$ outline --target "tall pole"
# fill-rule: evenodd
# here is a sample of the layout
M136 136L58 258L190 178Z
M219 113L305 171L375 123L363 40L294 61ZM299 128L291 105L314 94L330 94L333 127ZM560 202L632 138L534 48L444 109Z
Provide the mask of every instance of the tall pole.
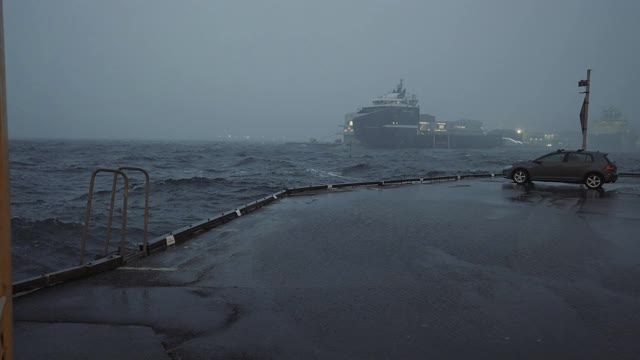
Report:
M9 360L13 358L12 315L12 291L10 227L11 223L10 210L9 176L9 169L6 100L5 72L4 59L3 6L2 0L0 0L0 304L1 310L0 317L0 359Z
M591 69L588 69L587 72L586 88L585 93L585 98L584 102L585 106L585 111L583 129L583 133L582 150L586 150L587 146L587 138L588 116L589 105L590 87L590 81Z

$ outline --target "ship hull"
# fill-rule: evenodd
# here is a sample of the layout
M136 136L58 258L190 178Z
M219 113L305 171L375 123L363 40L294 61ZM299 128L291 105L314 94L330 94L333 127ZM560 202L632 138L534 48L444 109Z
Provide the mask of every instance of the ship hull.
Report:
M417 126L419 119L419 107L398 107L390 106L386 107L365 108L358 113L353 117L354 131L355 138L362 144L366 146L391 148L402 147L410 147L415 146L417 133Z
M396 148L417 147L417 126L395 127L388 126L386 127L382 127L363 127L356 131L356 137L359 141L362 144L369 147L382 148Z
M474 133L468 134L460 133L434 132L420 133L418 126L419 108L383 108L374 110L365 109L363 113L358 113L353 117L354 129L353 137L362 145L374 148L490 148L499 146L503 143L500 135L489 135L482 133Z
M451 148L456 149L479 148L490 148L497 147L502 145L502 139L499 135L477 134L427 134L418 136L418 147L427 148Z
M442 134L432 135L421 135L417 134L417 127L409 128L380 127L378 128L365 128L361 130L361 134L358 138L361 144L369 147L380 148L445 148L456 149L479 148L494 148L502 145L502 137L495 135L478 134L470 135L464 135L456 134L446 135Z

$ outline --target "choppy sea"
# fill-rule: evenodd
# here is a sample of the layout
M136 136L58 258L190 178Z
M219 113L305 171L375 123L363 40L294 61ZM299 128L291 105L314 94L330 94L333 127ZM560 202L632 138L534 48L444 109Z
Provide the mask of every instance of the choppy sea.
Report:
M494 173L513 162L536 157L550 151L543 148L504 148L475 150L419 149L373 149L330 144L232 142L94 141L12 140L10 144L10 170L14 279L21 279L76 265L79 258L79 247L91 172L97 168L116 168L120 166L142 167L149 171L151 177L149 230L150 236L157 236L287 188L321 184L476 173ZM97 252L105 236L112 177L104 173L96 182L88 250ZM129 190L128 239L137 244L142 236L144 200L144 177L131 172ZM640 172L640 152L630 153L610 153L610 157L617 162L620 172ZM113 237L117 239L120 220L116 215ZM122 214L119 201L115 215ZM118 193L122 196L122 181Z

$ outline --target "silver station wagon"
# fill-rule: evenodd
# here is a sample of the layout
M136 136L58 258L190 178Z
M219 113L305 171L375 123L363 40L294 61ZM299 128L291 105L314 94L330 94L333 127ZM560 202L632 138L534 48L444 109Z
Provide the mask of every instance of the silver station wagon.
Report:
M617 179L617 166L607 158L607 154L599 152L577 150L575 151L566 151L562 149L555 152L545 155L534 160L516 163L503 169L503 177L511 179L518 184L524 184L533 181L542 181L576 183L583 183L590 189L598 189L605 183L614 183Z

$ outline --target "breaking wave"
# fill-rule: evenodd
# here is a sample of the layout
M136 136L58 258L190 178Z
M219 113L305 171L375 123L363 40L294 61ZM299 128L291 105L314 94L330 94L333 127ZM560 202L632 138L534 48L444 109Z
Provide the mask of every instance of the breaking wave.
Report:
M232 166L237 167L243 167L251 165L261 165L273 167L273 166L282 167L296 167L296 165L286 160L278 160L258 158L253 157L249 156L244 158L237 162Z
M196 177L176 179L171 178L163 180L157 183L157 185L182 186L197 185L195 186L204 185L226 185L232 183L230 180L220 177L214 178L200 177L196 176Z
M362 163L351 166L342 169L340 173L343 175L358 175L365 174L371 170L372 166L367 163Z

